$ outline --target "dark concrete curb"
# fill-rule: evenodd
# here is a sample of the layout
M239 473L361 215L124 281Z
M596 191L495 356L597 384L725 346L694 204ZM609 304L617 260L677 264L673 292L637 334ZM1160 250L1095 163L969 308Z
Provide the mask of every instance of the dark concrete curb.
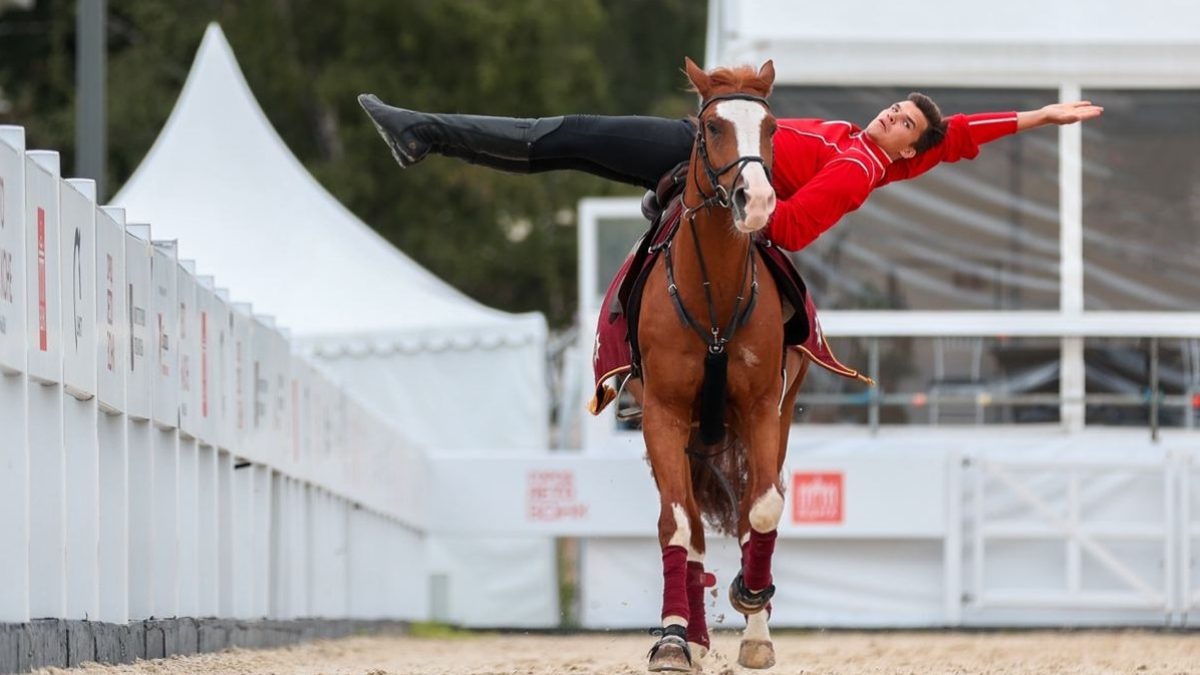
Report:
M407 631L408 622L398 621L298 619L294 620L247 620L178 618L137 621L125 625L84 621L42 619L23 624L0 624L0 674L27 672L42 667L73 667L89 661L113 664L223 650L231 647L248 648L267 648L295 644L316 639L330 639L363 634L399 634Z

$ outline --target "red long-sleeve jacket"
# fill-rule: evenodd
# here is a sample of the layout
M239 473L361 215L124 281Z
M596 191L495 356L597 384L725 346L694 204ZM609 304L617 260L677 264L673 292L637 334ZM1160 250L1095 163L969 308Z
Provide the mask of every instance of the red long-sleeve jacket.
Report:
M893 161L858 127L847 122L812 119L778 119L778 129L773 139L774 156L772 180L778 201L766 234L778 247L796 251L811 243L848 213L860 207L874 189L894 181L915 178L940 163L976 158L980 145L1017 131L1017 113L1006 113L959 114L946 118L947 132L941 144L911 158Z

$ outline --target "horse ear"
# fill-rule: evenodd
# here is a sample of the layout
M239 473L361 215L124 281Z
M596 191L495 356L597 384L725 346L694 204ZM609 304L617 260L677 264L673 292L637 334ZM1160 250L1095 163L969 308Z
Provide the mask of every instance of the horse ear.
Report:
M767 87L767 95L769 95L776 76L773 60L769 59L762 65L758 73L758 77L766 83Z
M702 98L706 98L710 87L710 79L708 75L688 57L685 56L685 72L688 78L691 82L696 90Z

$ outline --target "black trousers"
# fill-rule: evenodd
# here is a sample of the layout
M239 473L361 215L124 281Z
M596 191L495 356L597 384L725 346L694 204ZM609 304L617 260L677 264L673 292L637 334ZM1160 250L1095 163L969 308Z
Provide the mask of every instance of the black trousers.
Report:
M653 189L661 176L678 164L688 159L693 145L695 128L691 121L638 116L568 115L557 129L536 141L532 146L529 165L520 168L525 172L534 173L567 169L582 171L607 179Z

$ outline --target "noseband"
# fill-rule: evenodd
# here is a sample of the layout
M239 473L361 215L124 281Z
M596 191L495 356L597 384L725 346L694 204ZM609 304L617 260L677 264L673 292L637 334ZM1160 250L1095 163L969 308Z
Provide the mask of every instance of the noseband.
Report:
M705 201L694 209L698 209L714 205L723 208L728 208L731 204L729 193L719 181L720 177L736 167L737 171L734 180L734 186L748 164L755 162L761 165L770 182L771 172L760 155L741 156L718 168L713 167L708 154L703 120L703 116L708 107L717 102L728 100L747 100L762 104L770 113L771 107L765 98L746 93L731 93L712 97L703 103L697 118L696 144L706 175L713 190L713 195L706 195L696 179L696 188Z

